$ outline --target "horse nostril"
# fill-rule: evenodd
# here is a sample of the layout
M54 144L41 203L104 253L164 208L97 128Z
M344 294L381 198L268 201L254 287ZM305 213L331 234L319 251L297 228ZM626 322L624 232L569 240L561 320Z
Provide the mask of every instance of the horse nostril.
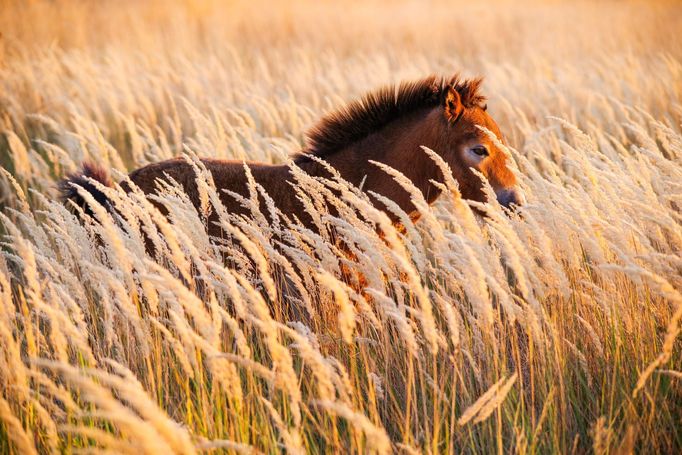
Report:
M499 203L503 206L510 209L514 207L511 206L520 206L524 204L525 200L522 194L515 188L510 189L505 189L498 192L497 197Z

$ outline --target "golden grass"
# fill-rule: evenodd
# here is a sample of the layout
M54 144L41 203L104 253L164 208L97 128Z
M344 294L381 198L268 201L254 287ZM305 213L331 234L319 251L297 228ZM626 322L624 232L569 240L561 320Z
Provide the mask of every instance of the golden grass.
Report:
M239 1L109 2L0 1L0 164L5 170L0 178L0 453L107 451L118 453L275 452L595 453L676 453L682 449L682 293L682 133L682 9L673 2L540 3L359 2L350 4L300 1L273 5ZM528 203L521 216L505 216L495 202L481 207L489 218L477 218L449 181L451 193L401 234L355 189L340 181L321 182L300 175L299 191L324 232L320 236L284 219L270 226L263 215L275 208L247 200L254 216L243 220L224 212L209 178L198 172L207 207L218 212L229 239L212 243L203 231L204 216L172 185L160 197L171 213L166 221L142 195L111 192L122 215L115 219L99 209L99 223L82 224L56 200L55 182L87 157L120 172L180 154L282 162L302 145L305 129L324 112L378 85L435 72L447 74L460 70L467 75L484 75L490 110L506 134ZM352 247L358 261L347 262L327 233L332 229ZM363 295L342 279L359 274L369 282ZM156 257L146 254L144 235L156 244ZM341 216L330 216L324 205L334 204Z

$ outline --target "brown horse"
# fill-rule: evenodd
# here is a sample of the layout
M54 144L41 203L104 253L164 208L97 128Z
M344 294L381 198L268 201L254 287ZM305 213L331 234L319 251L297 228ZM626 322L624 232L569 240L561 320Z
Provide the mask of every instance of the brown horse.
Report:
M427 201L431 204L441 192L430 180L443 181L443 175L432 159L420 150L421 145L436 151L451 168L463 198L478 201L485 201L481 180L471 169L476 169L486 177L502 205L508 207L521 204L521 196L517 189L515 176L506 166L506 156L479 126L491 131L502 139L498 126L486 111L485 99L479 92L482 79L462 80L457 75L449 79L432 76L421 80L382 88L326 116L309 132L306 150L294 157L295 164L305 172L314 176L328 176L328 171L310 155L326 161L346 180L366 191L373 191L394 201L415 220L418 216L407 192L386 173L368 161L381 162L403 173L422 191ZM280 210L309 224L310 219L290 183L294 178L288 165L273 165L252 162L247 163L255 180L267 191ZM167 175L182 185L198 208L199 200L193 167L183 159L177 158L145 166L134 171L128 177L147 194L157 191L157 181ZM75 188L79 186L90 192L99 203L108 208L107 197L91 183L90 178L110 187L111 181L104 170L91 164L61 182L60 187L63 199L72 201L89 212L88 206ZM247 195L248 188L243 162L205 159L203 163L212 176L216 187ZM226 209L234 213L244 213L245 209L230 195L220 194ZM220 235L219 227L209 222L209 234ZM388 214L397 223L396 216ZM377 207L384 209L377 200Z

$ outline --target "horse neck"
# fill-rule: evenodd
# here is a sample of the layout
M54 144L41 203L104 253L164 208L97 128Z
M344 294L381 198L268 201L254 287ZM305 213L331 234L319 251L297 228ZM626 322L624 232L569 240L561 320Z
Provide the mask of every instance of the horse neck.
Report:
M438 133L438 112L431 110L423 110L394 121L380 130L361 140L323 158L327 162L338 171L343 178L357 186L362 184L365 191L373 191L385 195L387 188L395 190L396 184L392 177L369 161L376 161L387 165L402 173L422 192L430 204L439 195L437 190L429 180L442 180L440 172L434 162L421 150L420 146L425 146L438 151L443 145L438 139L443 136ZM315 175L327 175L322 166L313 162L307 162L302 167L307 173Z

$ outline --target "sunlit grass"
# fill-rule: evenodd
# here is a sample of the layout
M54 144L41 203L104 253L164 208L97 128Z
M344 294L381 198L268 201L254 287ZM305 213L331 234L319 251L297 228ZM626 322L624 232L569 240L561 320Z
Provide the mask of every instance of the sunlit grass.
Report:
M0 6L0 166L0 235L0 453L21 453L99 449L119 453L189 453L213 449L231 452L580 453L676 453L682 448L682 360L679 337L681 323L682 59L680 8L671 3L583 4L576 6L542 2L479 4L321 4L304 2L262 6L206 1L165 3L19 2ZM120 218L96 209L98 222L81 222L57 200L56 181L89 158L118 173L179 154L283 162L303 144L305 129L327 110L379 85L433 73L483 75L489 108L505 133L528 203L520 214L505 214L495 203L481 207L489 217L477 217L455 188L401 233L352 186L301 178L298 189L325 228L319 236L293 223L267 224L267 205L251 202L252 218L242 219L223 212L219 192L201 172L198 179L229 236L216 243L204 233L205 218L172 186L159 197L170 213L166 219L142 195L112 192ZM340 239L357 257L351 262L338 247ZM363 291L352 281L360 275L368 282ZM330 215L324 205L334 204L340 217ZM153 256L144 239L155 243Z

